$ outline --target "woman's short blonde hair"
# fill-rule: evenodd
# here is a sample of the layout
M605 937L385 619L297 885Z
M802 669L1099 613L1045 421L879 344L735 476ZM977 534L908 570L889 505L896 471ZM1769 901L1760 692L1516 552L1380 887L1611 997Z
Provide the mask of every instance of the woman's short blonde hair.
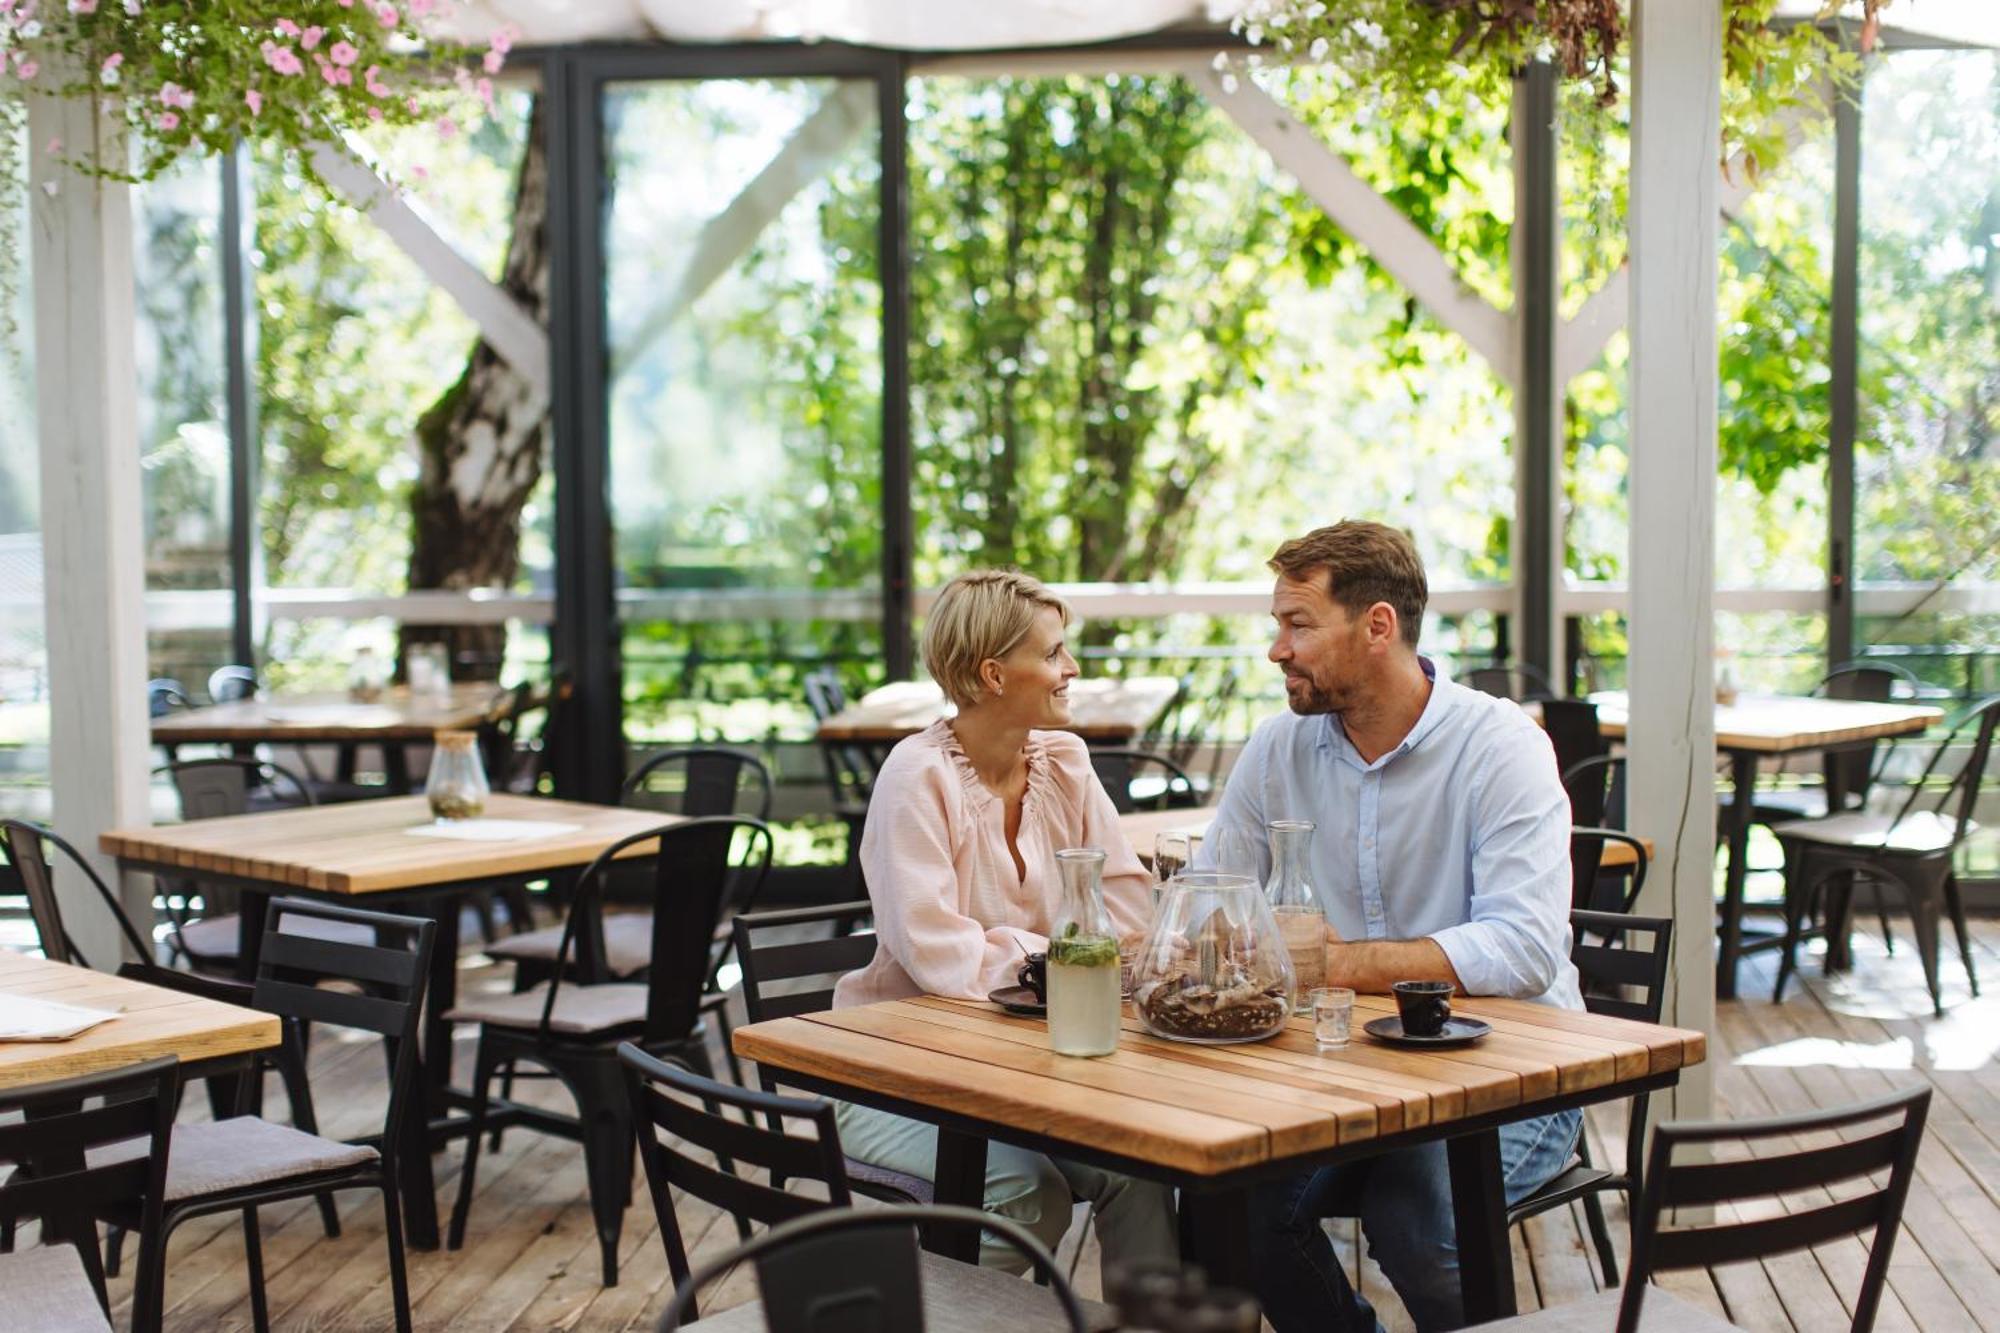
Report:
M1067 626L1071 619L1070 608L1036 579L1016 571L993 569L969 571L952 580L942 591L928 612L921 645L924 664L932 677L957 706L965 707L978 702L985 693L978 670L984 661L1003 657L1027 636L1040 609L1054 608Z

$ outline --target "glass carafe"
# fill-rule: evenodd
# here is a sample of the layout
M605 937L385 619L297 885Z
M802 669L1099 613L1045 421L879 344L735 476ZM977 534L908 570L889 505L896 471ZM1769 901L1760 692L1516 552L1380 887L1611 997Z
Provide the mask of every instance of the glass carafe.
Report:
M478 818L483 812L490 791L477 746L477 732L461 730L437 731L425 791L433 817L441 821Z
M1273 864L1265 892L1292 963L1296 986L1296 1012L1305 1012L1310 991L1324 985L1324 912L1308 877L1308 854L1315 825L1311 820L1277 820L1267 824Z
M1056 859L1062 882L1062 900L1048 940L1046 972L1046 1005L1051 1047L1058 1054L1076 1056L1106 1056L1116 1050L1121 1020L1120 959L1117 938L1103 904L1101 878L1106 853L1093 847L1058 850Z
M1177 1040L1213 1044L1261 1040L1281 1030L1293 1008L1296 979L1277 922L1256 880L1248 875L1190 871L1170 881L1135 971L1133 993L1139 1018L1150 1033Z

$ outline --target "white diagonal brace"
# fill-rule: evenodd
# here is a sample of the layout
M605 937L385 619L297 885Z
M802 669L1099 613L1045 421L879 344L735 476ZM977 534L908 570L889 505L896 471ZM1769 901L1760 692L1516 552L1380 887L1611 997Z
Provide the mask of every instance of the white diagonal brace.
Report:
M873 83L845 83L827 95L755 177L723 208L701 228L678 278L661 301L641 316L631 330L617 335L613 371L615 376L691 308L704 292L729 271L796 194L820 178L874 120L875 89Z
M1226 76L1206 65L1189 65L1185 74L1304 188L1310 197L1428 310L1486 360L1502 381L1513 385L1519 375L1511 317L1468 288L1430 238L1368 184L1286 108L1245 77Z
M311 149L312 165L322 179L348 199L421 268L428 278L442 288L475 323L484 339L544 400L550 391L550 352L548 335L543 326L426 223L397 192L345 146L321 143Z

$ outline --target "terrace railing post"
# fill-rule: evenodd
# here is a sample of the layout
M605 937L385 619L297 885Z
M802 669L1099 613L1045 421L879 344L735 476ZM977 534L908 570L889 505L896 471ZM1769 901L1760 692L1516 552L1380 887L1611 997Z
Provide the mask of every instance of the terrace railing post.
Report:
M1857 87L1852 98L1835 94L1835 175L1829 365L1829 404L1827 626L1827 666L1829 671L1852 659L1855 645L1855 617L1852 576L1855 524L1855 450L1858 416L1858 326L1861 128L1861 89Z
M1560 215L1557 186L1558 105L1556 71L1549 62L1536 59L1515 76L1510 138L1516 200L1512 253L1515 299L1512 321L1518 345L1519 369L1514 395L1516 482L1513 571L1519 614L1517 657L1556 680L1563 665L1559 599L1564 561L1561 509L1562 384L1558 380Z
M913 537L909 344L910 317L906 57L894 56L889 69L878 76L880 123L879 271L882 290L882 505L883 509L882 628L887 679L907 679L913 672Z

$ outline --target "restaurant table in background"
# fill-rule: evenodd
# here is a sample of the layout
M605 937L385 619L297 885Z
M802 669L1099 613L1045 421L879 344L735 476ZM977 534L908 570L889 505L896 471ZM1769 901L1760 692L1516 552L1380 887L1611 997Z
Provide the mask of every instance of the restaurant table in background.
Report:
M182 1060L186 1077L201 1077L280 1043L280 1022L272 1015L124 978L0 949L0 996L30 998L91 1009L117 1011L117 1016L61 1041L0 1041L0 1090L53 1081L129 1066L172 1054Z
M1441 1138L1447 1144L1468 1323L1512 1314L1515 1302L1497 1131L1503 1123L1673 1085L1683 1067L1705 1059L1704 1034L1510 1000L1471 998L1454 1001L1453 1012L1486 1020L1495 1030L1475 1045L1446 1051L1396 1049L1362 1035L1341 1051L1318 1051L1308 1019L1296 1018L1271 1041L1217 1047L1173 1042L1147 1035L1127 1007L1118 1051L1096 1060L1053 1055L1042 1019L1013 1017L988 1004L918 997L765 1022L736 1029L733 1045L779 1082L937 1125L936 1202L980 1206L989 1139L1166 1183L1181 1188L1196 1262L1220 1285L1250 1286L1251 1188L1300 1171ZM974 1256L978 1237L962 1231L927 1237L927 1244L962 1260ZM1356 1023L1396 1012L1386 996L1358 996Z
M931 681L901 681L882 686L819 724L816 740L862 745L874 752L877 759L897 742L954 712L941 690ZM1130 744L1163 714L1179 692L1178 682L1169 677L1140 677L1127 679L1095 678L1074 680L1070 686L1071 722L1066 728L1093 744Z
M239 967L253 977L268 898L276 893L318 896L426 917L436 923L423 1034L423 1075L434 1117L465 1100L450 1090L450 1026L440 1019L456 1002L460 909L469 891L576 873L613 841L681 820L656 811L498 794L489 797L483 819L441 825L433 821L425 798L411 797L256 813L164 826L115 830L101 835L99 846L126 870L166 875L236 888L241 891ZM412 1244L424 1249L436 1246L435 1202L429 1153L406 1153L405 1202ZM591 967L588 951L595 932L580 931L580 966ZM458 1126L432 1124L433 1144ZM620 855L644 856L651 844L637 844Z
M297 746L320 744L375 744L382 748L389 790L396 795L410 791L407 745L430 742L437 730L473 728L485 719L501 692L495 684L484 682L454 684L447 695L416 695L404 687L386 689L377 701L361 703L342 693L261 696L168 713L151 720L151 743L168 746L209 743L249 746L261 743Z
M1943 717L1943 711L1933 706L1811 697L1739 695L1733 703L1715 705L1715 749L1729 758L1732 794L1721 812L1721 830L1729 851L1719 926L1716 997L1734 998L1739 961L1745 953L1781 947L1783 937L1773 934L1746 942L1742 925L1748 842L1758 765L1763 759L1803 752L1836 750L1882 739L1919 734ZM1599 731L1607 739L1623 741L1627 732L1628 698L1621 691L1588 696L1598 709ZM1844 942L1829 939L1829 962L1838 963L1844 955ZM1838 809L1842 792L1829 790L1829 809Z
M1137 812L1120 815L1118 822L1121 831L1141 861L1150 868L1157 834L1173 832L1187 834L1197 844L1204 835L1218 812L1218 807L1200 807ZM1637 854L1625 843L1607 842L1602 845L1599 865L1609 870L1633 865ZM1641 842L1651 854L1652 840L1641 838Z

